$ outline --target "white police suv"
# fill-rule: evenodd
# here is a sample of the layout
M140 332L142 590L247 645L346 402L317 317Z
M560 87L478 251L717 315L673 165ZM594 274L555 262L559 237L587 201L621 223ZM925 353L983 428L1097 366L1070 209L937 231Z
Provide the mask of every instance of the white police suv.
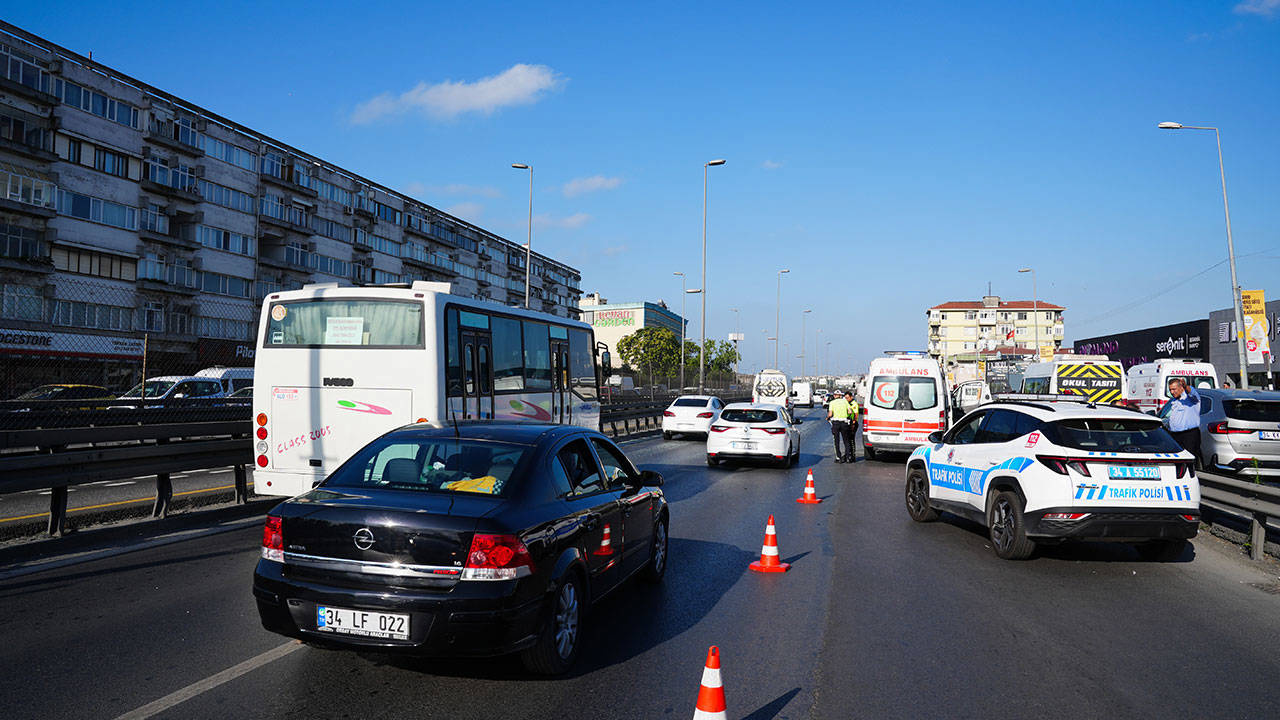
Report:
M929 444L917 448L907 460L905 497L909 515L918 522L933 521L941 510L972 519L988 527L993 548L1001 559L1024 559L1040 544L1075 539L1133 542L1147 559L1176 560L1199 528L1200 490L1191 453L1183 451L1158 420L1134 410L1091 404L1063 396L1009 395L974 409L944 433L932 433Z

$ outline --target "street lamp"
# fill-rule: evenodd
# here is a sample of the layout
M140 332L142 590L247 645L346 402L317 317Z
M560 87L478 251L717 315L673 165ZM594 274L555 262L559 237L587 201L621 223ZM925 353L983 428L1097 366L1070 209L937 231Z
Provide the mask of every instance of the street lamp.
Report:
M782 275L790 272L790 269L783 269L778 271L777 278L777 302L775 318L775 356L774 365L775 369L780 369L778 366L778 344L777 340L780 336L780 292Z
M531 166L523 163L513 163L510 167L520 170L528 170L529 174L529 196L528 227L528 239L526 247L526 276L524 305L527 310L530 306L530 295L532 236L533 179L533 170Z
M802 312L802 335L799 358L801 360L800 377L805 377L805 337L806 339L805 323L807 314L811 313L812 309L804 309Z
M735 315L735 337L734 344L736 356L734 366L734 377L732 382L736 385L738 381L737 375L739 368L739 360L741 353L739 347L739 341L745 339L740 330L740 309L736 308L729 308Z
M827 372L831 374L830 362L829 358L830 354L830 346L832 345L832 341L828 341L825 345L825 363L827 367Z
M723 159L717 159L704 163L704 200L702 234L702 262L701 279L702 283L701 314L701 335L699 351L700 362L699 375L699 393L701 394L705 392L706 303L706 255L707 187L708 167L713 166L721 166L727 162Z
M1174 122L1162 122L1157 125L1159 129L1178 130L1186 129L1197 130L1213 130L1217 143L1226 225L1233 304L1237 330L1237 346L1240 369L1240 389L1249 389L1248 368L1245 342L1246 342L1241 301L1241 288L1238 282L1231 226L1223 160L1219 129L1215 127L1199 126L1187 126Z
M685 315L685 300L688 293L685 273L676 271L672 275L681 277L682 285L681 322L680 343L679 347L680 377L680 392L682 393L685 386L685 364L684 359L685 345L685 328L686 324Z
M682 370L681 391L683 394L684 382L684 351L683 340L682 340L680 356L681 356ZM702 288L694 288L692 289L686 289L684 292L685 295L692 294L702 294Z
M1036 275L1033 268L1023 268L1018 270L1019 273L1031 273L1033 284L1033 325L1035 341L1035 361L1039 361L1040 350L1039 339L1038 296L1036 284Z

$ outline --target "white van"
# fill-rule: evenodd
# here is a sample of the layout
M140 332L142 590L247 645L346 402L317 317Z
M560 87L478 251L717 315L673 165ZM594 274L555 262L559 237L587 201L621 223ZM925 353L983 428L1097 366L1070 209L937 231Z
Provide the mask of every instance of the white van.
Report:
M1023 373L1020 386L1020 393L1084 395L1094 403L1122 403L1127 396L1121 362L1109 360L1105 355L1087 355L1059 354L1050 362L1032 363Z
M803 406L808 408L812 408L814 404L814 398L812 390L811 383L807 381L797 381L792 383L791 390L791 396L796 406Z
M1200 389L1216 388L1219 384L1216 370L1212 364L1202 361L1187 359L1160 359L1153 362L1134 365L1127 371L1127 399L1143 411L1156 412L1168 398L1168 382L1175 378L1184 380L1188 386Z
M861 407L863 445L866 459L874 459L878 452L912 452L916 447L928 443L928 434L948 428L949 396L943 375L936 361L923 352L890 352L887 357L874 359L870 366L865 401Z
M794 404L791 394L791 383L789 377L780 370L772 369L764 369L755 376L752 389L752 403L771 403L784 406L790 413L794 408Z
M961 383L954 388L953 395L953 404L958 415L966 413L980 405L992 401L992 393L987 383L981 380L970 380Z
M217 380L227 395L238 390L252 387L254 370L252 367L236 367L215 366L198 371L194 377L209 378Z

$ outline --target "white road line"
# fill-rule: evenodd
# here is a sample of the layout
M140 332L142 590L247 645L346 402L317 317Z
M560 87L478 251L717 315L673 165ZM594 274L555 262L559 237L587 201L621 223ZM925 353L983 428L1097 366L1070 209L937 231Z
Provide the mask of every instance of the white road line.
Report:
M227 469L215 470L210 470L205 474L221 474L233 472L233 468L225 468Z
M141 720L161 713L185 701L233 680L245 674L285 656L302 648L302 644L296 641L290 641L197 682L120 716L115 720Z
M122 481L118 482L112 482L105 485L107 487L115 487L133 485L137 483L134 481Z

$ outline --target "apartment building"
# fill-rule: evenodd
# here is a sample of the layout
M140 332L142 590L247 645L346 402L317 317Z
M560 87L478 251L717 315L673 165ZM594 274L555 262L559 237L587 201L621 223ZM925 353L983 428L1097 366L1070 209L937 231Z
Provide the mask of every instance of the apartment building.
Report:
M1041 348L1060 349L1064 335L1063 314L1065 307L1043 301L1023 300L1005 301L997 296L984 296L981 301L952 301L933 306L927 310L928 326L928 353L936 359L944 361L959 357L998 353L1011 354L1027 354L1018 350L1035 352L1037 337Z
M62 382L72 379L118 388L134 377L144 352L154 368L250 363L258 308L264 295L314 282L377 284L430 280L451 282L455 293L517 306L525 301L526 253L523 247L411 197L0 21L0 312L0 400L39 381ZM545 255L533 253L529 303L535 309L577 318L580 272Z

